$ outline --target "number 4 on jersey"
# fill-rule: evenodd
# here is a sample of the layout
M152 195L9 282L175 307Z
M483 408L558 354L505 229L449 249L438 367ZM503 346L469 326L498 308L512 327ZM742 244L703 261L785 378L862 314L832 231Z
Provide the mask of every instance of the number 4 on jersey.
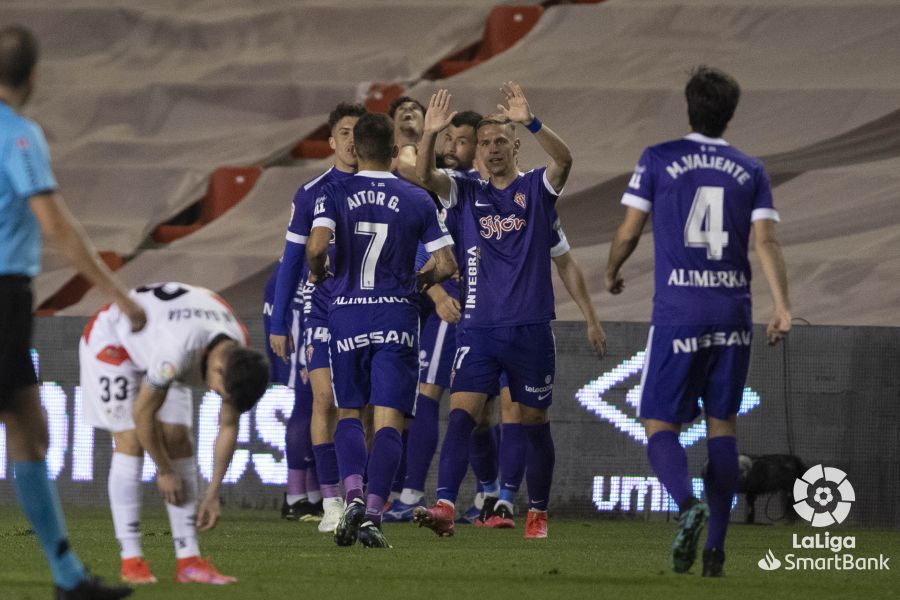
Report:
M723 250L728 244L729 233L724 230L724 187L701 186L697 189L684 230L685 245L689 247L705 247L707 251L707 258L711 260L721 260L723 256Z

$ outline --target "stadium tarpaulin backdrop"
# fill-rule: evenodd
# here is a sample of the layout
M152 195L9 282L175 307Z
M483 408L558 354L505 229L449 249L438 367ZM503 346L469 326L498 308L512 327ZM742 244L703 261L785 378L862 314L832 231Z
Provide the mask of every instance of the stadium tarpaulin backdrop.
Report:
M767 348L762 327L756 327L751 370L742 401L738 444L740 452L754 455L787 453L790 448L809 466L820 464L844 470L856 493L847 525L900 527L900 338L900 329L880 328L799 326L790 334L787 346ZM558 349L556 385L551 415L557 454L551 509L556 515L617 518L665 518L674 508L647 465L645 439L635 413L648 326L640 323L608 323L609 355L602 362L591 356L581 323L561 322L554 324ZM84 425L78 375L77 340L87 320L82 318L37 319L33 357L40 370L42 400L48 412L50 428L49 468L65 503L106 505L111 443L109 435ZM287 475L284 442L285 423L293 407L293 391L273 386L255 409L241 419L238 449L227 474L223 494L224 505L273 509L280 501ZM212 471L213 441L216 433L219 399L213 392L194 390L196 439L200 476L207 481ZM685 428L681 438L688 451L695 487L702 489L700 473L705 457L705 426L700 422ZM0 442L0 503L14 503L11 468L4 436ZM784 513L781 503L757 500L758 520L777 519ZM147 460L144 471L146 499L156 498L152 462ZM262 344L261 321L248 322L255 344ZM432 498L437 468L436 459L430 473L428 498ZM744 518L741 498L733 519ZM460 498L472 492L470 476Z

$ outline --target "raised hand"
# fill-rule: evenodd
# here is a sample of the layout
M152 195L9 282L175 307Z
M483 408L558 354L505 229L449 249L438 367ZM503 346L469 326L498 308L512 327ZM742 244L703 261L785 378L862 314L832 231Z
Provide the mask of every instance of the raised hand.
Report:
M449 126L457 111L450 111L450 100L451 96L447 89L441 89L432 95L428 107L424 120L424 129L425 133L436 134Z
M534 115L531 111L527 100L521 87L517 84L513 82L505 82L501 88L501 92L505 95L508 107L501 104L497 105L499 111L513 122L521 123L527 125L534 119Z

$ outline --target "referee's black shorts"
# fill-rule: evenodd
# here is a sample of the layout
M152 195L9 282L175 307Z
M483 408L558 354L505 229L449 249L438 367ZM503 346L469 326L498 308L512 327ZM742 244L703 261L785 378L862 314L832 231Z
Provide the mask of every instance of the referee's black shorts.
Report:
M25 387L36 384L37 380L30 354L30 348L32 328L32 302L31 281L30 277L15 275L0 275L0 410L11 408L11 400L15 392Z

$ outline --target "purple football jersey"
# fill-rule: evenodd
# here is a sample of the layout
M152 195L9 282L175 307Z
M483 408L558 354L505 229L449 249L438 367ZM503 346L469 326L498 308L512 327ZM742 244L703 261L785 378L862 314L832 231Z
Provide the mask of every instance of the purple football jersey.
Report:
M377 171L361 171L351 178L328 184L316 200L314 227L327 227L335 231L336 253L333 265L335 277L333 288L333 305L369 303L353 300L374 298L413 299L416 292L415 266L417 242L421 241L429 253L454 243L439 217L433 200L424 190L389 173Z
M296 193L293 203L291 221L288 228L286 238L296 243L305 244L310 232L314 218L315 200L322 195L322 189L328 184L335 181L342 181L353 177L354 173L346 173L332 167L317 178L302 186ZM316 293L331 297L331 281L326 281L316 287ZM329 248L329 260L333 263L335 256L335 246L333 242ZM304 261L301 283L306 280L308 269Z
M451 197L443 200L448 208L457 213L460 269L465 288L462 326L468 328L489 328L550 322L555 318L549 248L554 248L553 225L557 220L554 206L559 195L547 181L544 167L518 176L516 180L503 190L496 189L489 181L451 177Z
M750 267L748 256L748 240L752 221L763 219L779 220L773 205L770 182L761 162L740 152L721 139L712 139L693 132L685 138L649 147L643 153L622 199L623 204L652 214L655 252L655 288L652 323L662 325L744 324L751 322Z

